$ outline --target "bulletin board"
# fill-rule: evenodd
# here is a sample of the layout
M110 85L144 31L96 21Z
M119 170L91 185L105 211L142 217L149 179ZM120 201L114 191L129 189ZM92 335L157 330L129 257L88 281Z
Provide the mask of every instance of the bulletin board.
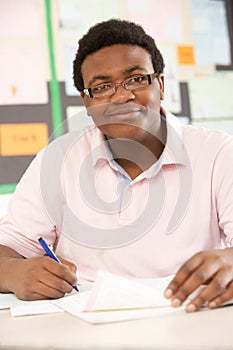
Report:
M233 87L233 6L232 0L163 0L162 5L160 0L85 0L9 0L0 2L0 173L0 194L13 192L17 183L37 152L49 142L51 135L57 137L73 128L71 120L73 115L84 109L78 92L74 88L72 78L72 65L79 38L95 23L112 18L128 19L140 24L155 40L164 57L165 63L165 97L164 106L178 117L185 123L225 129L233 134L233 100L228 97Z

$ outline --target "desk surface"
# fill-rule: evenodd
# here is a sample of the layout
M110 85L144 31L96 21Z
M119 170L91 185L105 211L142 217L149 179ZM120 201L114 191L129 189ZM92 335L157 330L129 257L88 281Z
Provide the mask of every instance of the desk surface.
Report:
M40 316L31 316L11 318L9 310L0 310L0 349L22 350L41 349L60 349L64 350L69 349L96 349L100 350L135 349L151 349L166 349L177 350L183 349L187 350L208 349L233 349L233 306L229 306L223 308L198 312L191 314L187 314L183 311L164 316L150 318L142 320L122 322L102 325L92 325L66 313L52 314Z

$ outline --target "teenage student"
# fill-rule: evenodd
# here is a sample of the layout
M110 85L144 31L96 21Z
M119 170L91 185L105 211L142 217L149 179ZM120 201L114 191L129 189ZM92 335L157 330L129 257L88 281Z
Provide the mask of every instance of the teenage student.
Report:
M19 298L29 300L60 297L71 291L73 285L93 283L99 270L103 270L129 277L161 277L175 274L174 278L165 291L165 295L175 307L181 305L192 292L204 284L205 288L185 306L188 312L196 311L205 303L212 309L233 298L233 178L230 170L233 166L233 140L231 136L223 132L182 125L178 119L160 105L164 97L164 64L162 56L154 41L140 26L128 21L114 19L94 25L80 41L74 64L74 84L80 92L88 116L93 119L95 125L86 129L81 133L68 133L52 142L37 155L20 181L10 202L7 215L2 219L0 227L0 292L14 292ZM38 241L42 236L54 249L62 265L46 256Z

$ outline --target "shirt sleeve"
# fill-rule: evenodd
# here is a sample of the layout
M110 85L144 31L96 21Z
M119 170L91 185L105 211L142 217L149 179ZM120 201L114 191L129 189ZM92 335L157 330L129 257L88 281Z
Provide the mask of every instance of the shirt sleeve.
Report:
M38 237L42 236L47 240L48 244L55 244L57 239L56 227L50 218L45 207L41 194L40 183L40 172L43 153L43 149L34 159L19 182L14 193L11 198L8 205L7 215L0 220L0 244L10 247L26 258L32 257L36 255L40 255L44 253L38 241Z
M232 174L233 164L233 138L229 138L225 143L219 151L216 157L213 170L213 186L214 194L218 216L219 222L219 226L226 238L227 243L231 246L233 246L233 178Z

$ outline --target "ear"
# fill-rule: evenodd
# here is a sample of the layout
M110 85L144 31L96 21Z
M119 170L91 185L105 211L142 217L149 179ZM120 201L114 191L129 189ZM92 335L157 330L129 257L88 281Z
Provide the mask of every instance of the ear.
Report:
M90 105L90 98L85 94L81 91L80 94L81 97L84 105L86 107L87 115L90 116L89 112L89 108L88 108Z
M160 74L158 78L159 83L160 87L160 100L164 100L165 99L164 90L164 74Z
M85 106L85 101L84 103L85 99L85 95L83 91L80 91L80 95Z

